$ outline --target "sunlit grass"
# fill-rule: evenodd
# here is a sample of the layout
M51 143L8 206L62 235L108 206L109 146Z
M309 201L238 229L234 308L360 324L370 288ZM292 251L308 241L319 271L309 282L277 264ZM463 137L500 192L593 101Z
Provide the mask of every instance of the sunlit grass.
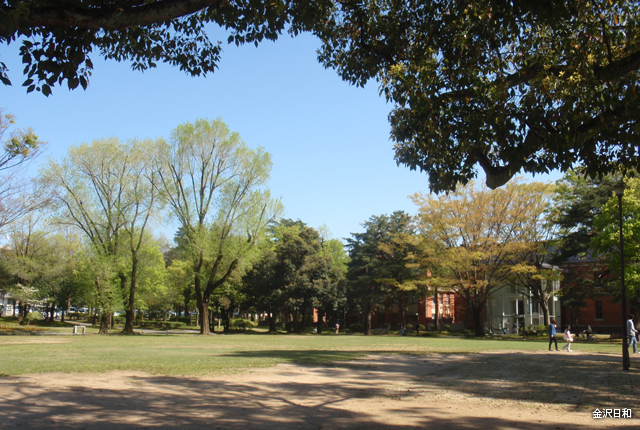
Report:
M243 334L205 336L162 334L152 335L147 334L132 336L101 336L97 335L81 336L0 336L0 375L14 375L45 372L102 372L114 370L141 371L166 375L204 375L216 373L232 373L251 368L269 367L281 363L299 362L316 364L357 358L371 353L397 353L423 355L433 353L477 353L481 352L546 350L548 344L544 339L537 341L453 338L434 338L409 336L317 335L291 335ZM572 349L589 352L618 353L620 345L605 343L575 343Z

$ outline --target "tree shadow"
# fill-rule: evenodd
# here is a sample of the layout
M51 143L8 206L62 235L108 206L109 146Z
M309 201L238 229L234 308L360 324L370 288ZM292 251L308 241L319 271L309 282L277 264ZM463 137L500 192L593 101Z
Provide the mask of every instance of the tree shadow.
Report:
M315 371L328 377L343 377L346 371L350 373L358 372L358 378L362 381L378 381L382 375L391 380L400 380L420 385L426 393L441 390L453 390L463 395L481 397L499 400L505 399L529 402L560 404L573 407L624 407L629 408L637 403L637 390L640 385L640 360L636 360L629 371L622 371L621 358L610 354L582 353L575 355L558 352L541 353L513 352L485 353L466 353L394 355L386 351L366 351L367 357L358 359L363 353L319 350L263 350L229 352L227 356L254 358L276 358L307 364L322 365ZM369 355L382 354L381 360Z
M491 353L467 354L394 355L385 351L357 360L335 362L328 366L288 365L268 368L243 375L205 378L130 374L120 377L120 385L111 387L110 375L93 375L95 384L64 381L64 375L56 385L39 383L38 376L12 377L3 378L0 390L0 428L140 429L145 428L197 429L266 429L365 429L374 428L397 429L521 429L525 430L590 428L583 423L572 424L571 414L560 424L554 425L544 412L522 418L516 416L491 416L491 411L513 402L561 405L585 415L597 407L631 408L635 404L640 372L634 368L629 372L622 372L618 358L602 354L563 355L558 353ZM303 362L329 360L336 356L349 359L346 353L338 351L262 351L235 351L227 356L258 358L278 358ZM438 407L443 394L450 394L449 404L460 407L448 410ZM486 405L485 415L464 408L470 403ZM616 420L616 426L637 427L637 420ZM595 420L592 428L602 427Z
M14 394L0 404L1 428L8 428L132 429L153 428L190 429L202 428L225 429L269 428L284 429L321 429L334 428L363 429L377 428L394 429L418 428L423 429L508 429L517 428L526 430L549 429L549 422L540 423L493 417L482 417L466 414L462 404L460 410L452 410L448 413L432 413L427 400L421 405L411 407L399 405L389 410L388 418L384 419L378 414L353 408L345 409L338 407L345 402L355 403L368 396L385 396L381 389L358 397L351 388L336 383L308 384L303 381L278 384L272 384L267 388L245 383L187 378L150 376L134 378L133 384L141 388L115 389L95 389L79 387L70 387L47 391L17 378L6 382L5 390L11 390ZM585 428L581 426L564 425L556 428Z

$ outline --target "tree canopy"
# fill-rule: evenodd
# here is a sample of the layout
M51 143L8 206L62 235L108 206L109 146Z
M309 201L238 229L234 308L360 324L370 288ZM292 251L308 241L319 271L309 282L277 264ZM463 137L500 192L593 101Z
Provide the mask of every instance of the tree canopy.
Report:
M640 179L635 178L624 181L627 188L623 195L622 206L625 268L625 287L629 306L635 311L640 311ZM613 278L603 279L604 284L613 283L614 287L609 286L608 291L617 298L619 296L620 262L619 211L617 196L610 191L610 196L600 213L593 218L594 234L591 241L592 248L601 255L601 259L611 273L615 274Z
M338 240L323 238L317 230L298 220L283 219L272 224L269 232L270 240L265 246L261 256L252 269L244 278L244 290L252 305L261 311L265 311L269 316L270 331L275 331L275 315L279 312L285 313L292 324L287 328L291 331L302 331L310 318L311 310L315 307L321 316L325 311L335 311L344 303L345 291L344 278L346 255ZM320 317L317 326L318 332L322 332L322 322Z
M258 44L263 39L275 40L281 32L311 31L323 41L318 59L327 67L335 68L343 79L360 86L373 78L381 83L380 91L396 105L390 115L397 162L429 174L431 191L450 191L476 177L478 166L484 170L489 188L501 186L519 172L546 173L554 169L566 170L582 163L591 177L639 167L637 94L640 53L639 23L640 1L615 0L475 1L429 0L357 0L353 1L309 0L241 1L237 0L53 1L3 0L0 5L0 43L20 42L27 91L40 90L47 96L53 86L66 82L69 88L86 87L93 65L90 57L95 50L106 59L131 61L135 70L145 70L165 61L194 76L214 72L220 59L221 43L209 39L210 24L229 31L227 42ZM10 84L6 66L0 62L0 81Z
M250 268L250 264L257 254L256 246L262 237L268 224L279 216L282 209L280 201L272 198L265 186L272 166L270 154L259 148L255 150L248 148L238 133L232 133L222 121L200 119L195 122L180 125L173 131L169 142L163 144L157 162L160 188L164 194L170 214L178 223L186 257L191 261L194 278L194 286L202 334L209 334L209 303L213 292L223 286L234 277L238 277Z
M134 70L144 70L154 67L160 62L168 63L194 76L215 72L220 58L221 42L210 40L206 26L213 24L230 31L228 42L257 44L264 39L274 40L296 16L302 19L316 10L309 2L298 3L285 0L263 1L213 0L110 0L102 1L68 0L64 2L53 0L35 1L25 0L2 0L0 4L0 45L20 41L20 52L25 69L27 91L40 90L48 96L53 86L66 82L70 89L80 86L86 89L93 65L91 55L95 50L106 59L131 62ZM0 62L0 81L10 84L6 65Z
M324 42L319 58L328 67L335 68L345 80L361 85L371 79L377 79L386 98L396 104L390 118L397 162L429 174L431 191L452 191L458 183L466 184L476 176L478 165L484 170L489 188L501 186L519 172L546 173L554 169L566 170L576 165L584 165L586 172L592 176L638 167L640 158L638 147L638 70L640 66L639 1L594 0L583 2L548 1L536 8L530 2L413 0L361 0L337 3L327 20L317 23L314 30Z
M425 246L422 256L417 256L421 265L433 273L430 281L457 293L466 303L473 317L476 335L483 336L482 312L487 301L498 290L505 287L513 273L514 266L524 264L517 255L531 253L531 241L539 239L530 235L531 230L540 228L537 224L549 194L547 186L539 183L523 184L516 181L499 190L490 190L485 187L475 187L473 183L453 193L438 198L417 194L411 197L419 209L417 224L419 233L426 238L430 246Z

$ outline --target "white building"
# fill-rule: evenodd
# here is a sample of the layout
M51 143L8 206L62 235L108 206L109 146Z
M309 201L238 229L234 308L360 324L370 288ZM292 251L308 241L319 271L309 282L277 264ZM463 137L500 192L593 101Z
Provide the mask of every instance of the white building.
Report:
M10 293L0 291L0 316L13 315L13 301Z
M490 317L485 319L486 329L488 333L514 333L514 325L517 324L518 329L531 326L536 327L541 324L545 324L543 311L541 311L539 302L531 296L531 291L527 288L515 286L505 286L495 292L485 306L485 315ZM554 293L549 300L549 307L550 319L554 319L560 322L561 310L559 298L555 293L560 289L560 281L552 281L552 290ZM542 281L546 287L547 280L542 280Z

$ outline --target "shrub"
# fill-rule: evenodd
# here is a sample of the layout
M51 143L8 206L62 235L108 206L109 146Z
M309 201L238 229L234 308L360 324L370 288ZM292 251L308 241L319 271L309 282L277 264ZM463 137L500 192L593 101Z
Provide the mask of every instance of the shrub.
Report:
M542 324L541 324L537 326L537 329L538 335L544 335L547 331L547 326Z
M187 325L183 322L163 321L153 321L147 320L140 322L140 327L149 329L170 330L182 329Z
M349 330L352 332L364 332L364 324L360 323L354 323L349 326Z
M191 316L183 317L185 316L173 316L168 320L172 321L181 322L185 324L186 325L190 325L191 323Z
M250 320L248 319L237 318L235 319L231 319L230 322L230 328L235 329L241 329L245 330L248 328L252 328L256 326L256 324Z
M425 326L421 324L418 324L417 326L420 331L424 331L425 330Z
M415 327L411 324L407 324L406 327L406 331L410 331L414 329L412 328Z
M29 321L36 320L42 320L43 318L42 314L40 312L36 311L33 311L28 314L26 319Z
M472 337L474 336L474 332L468 329L466 329L462 331L461 334L466 337Z
M451 325L445 325L443 326L444 330L445 331L449 332L451 329Z
M118 316L114 317L114 324L124 324L126 321L126 316Z
M384 323L382 326L382 328L389 330L391 328L391 324L387 323Z
M424 336L429 337L440 337L440 334L438 332L432 331L425 331L423 334Z

